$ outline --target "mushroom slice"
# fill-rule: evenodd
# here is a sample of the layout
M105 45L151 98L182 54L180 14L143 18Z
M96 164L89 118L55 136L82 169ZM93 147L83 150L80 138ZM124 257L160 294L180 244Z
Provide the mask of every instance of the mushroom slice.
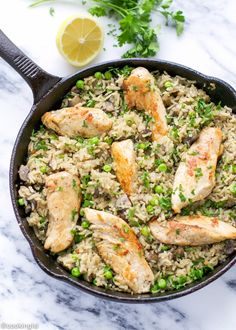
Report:
M153 117L154 121L152 129L152 137L153 141L160 141L160 139L168 133L168 128L166 118L166 110L163 103L160 93L156 87L154 78L150 72L146 69L142 67L138 67L132 71L130 76L123 81L123 86L125 93L125 100L129 108L134 108L146 111L149 115Z
M173 187L172 202L172 208L178 214L182 208L186 206L191 202L200 201L210 194L215 184L215 172L218 158L222 151L221 143L222 141L222 131L218 128L210 127L202 130L198 139L189 149L185 154L181 162L180 163L175 175Z
M115 168L116 175L123 189L128 196L134 192L134 183L136 178L137 172L136 158L133 141L129 139L119 142L114 142L111 147L112 156L114 160Z
M46 235L46 240L44 246L45 249L50 249L53 253L57 253L66 249L73 242L73 236L70 231L75 227L77 221L80 208L81 200L80 181L78 177L67 172L63 171L51 175L46 178L46 188L47 200L49 223Z
M167 244L171 244L183 246L195 246L207 244L211 244L223 241L227 239L236 239L236 228L229 224L223 221L218 220L218 218L214 217L208 217L200 215L196 215L194 216L179 216L169 221L165 225L157 220L153 220L149 225L151 231L154 237L162 243Z
M112 120L107 116L105 112L100 109L83 107L77 106L65 108L58 110L45 113L42 117L42 121L44 125L48 128L53 130L59 134L64 136L73 137L81 136L87 138L91 137L98 136L110 130L112 126Z
M148 292L154 280L154 276L151 269L145 259L143 252L142 247L130 226L120 218L109 213L101 211L85 208L85 216L90 223L92 224L90 228L94 231L93 235L98 252L105 262L107 264L115 271L130 288L133 292L138 293Z

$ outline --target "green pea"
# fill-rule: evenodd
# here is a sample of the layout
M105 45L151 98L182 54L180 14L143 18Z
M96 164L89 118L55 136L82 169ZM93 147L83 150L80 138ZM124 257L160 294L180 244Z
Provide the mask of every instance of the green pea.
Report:
M155 197L153 199L149 201L150 205L154 206L158 205L158 199L159 198Z
M96 72L94 75L95 78L99 80L103 78L103 76L101 72Z
M77 90L78 89L84 89L84 81L82 80L78 80L76 83Z
M165 163L161 163L158 167L158 170L161 172L166 172L167 170L167 165Z
M144 150L146 148L146 144L144 143L139 143L137 146L138 149L140 149Z
M112 75L110 71L106 71L104 74L104 76L106 80L110 80L112 77Z
M77 277L79 277L81 275L80 271L78 267L73 267L75 268L72 268L71 272L72 276Z
M48 167L46 166L42 166L40 167L40 171L42 174L46 174L48 171Z
M159 193L157 194L163 193L163 189L162 186L158 185L154 187L154 188L155 193Z
M24 206L25 205L25 201L24 198L20 198L18 199L18 203L20 206Z
M84 209L85 207L89 207L93 205L93 201L89 200L84 200L83 203L82 207L83 205Z
M235 183L230 186L230 190L233 195L236 195L236 183Z
M91 145L98 145L99 141L99 138L98 137L95 137L88 139L88 143Z
M132 119L128 119L127 118L126 123L128 126L132 126L133 122L134 123Z
M158 281L158 285L160 289L165 289L167 285L167 283L165 279L159 279Z
M50 140L58 140L58 136L55 134L51 134L50 136Z
M166 81L164 84L164 86L166 89L171 88L173 87L173 83L169 81Z
M89 228L90 224L88 221L84 220L85 221L82 221L81 225L83 229L85 229Z
M110 279L114 278L113 277L113 274L111 270L106 270L104 273L104 277L109 280Z
M111 172L112 168L111 165L104 165L103 168L104 171L107 172Z
M149 228L147 226L143 226L145 227L142 227L140 233L141 231L141 234L145 237L149 236L150 232Z
M152 205L148 205L146 208L146 209L149 214L153 212L153 208L154 209Z

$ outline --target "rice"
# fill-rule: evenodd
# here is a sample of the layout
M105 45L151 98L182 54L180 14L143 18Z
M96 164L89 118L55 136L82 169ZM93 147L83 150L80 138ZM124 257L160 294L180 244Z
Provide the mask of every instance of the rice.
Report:
M24 199L24 205L29 225L33 227L36 235L44 244L48 223L48 212L44 184L47 176L57 171L64 170L81 178L81 187L84 201L80 212L81 217L74 231L74 242L67 250L58 254L57 261L70 271L74 267L78 267L85 280L106 288L132 293L119 275L113 273L113 279L108 279L103 275L107 266L98 254L93 239L93 225L85 230L80 224L84 220L83 207L88 206L95 209L107 211L124 219L133 229L143 247L146 259L153 271L156 280L165 278L167 282L166 290L180 289L190 283L201 278L215 267L226 260L227 256L235 250L235 241L227 241L215 244L193 247L168 246L159 242L148 232L144 235L143 229L153 216L157 216L159 220L165 222L173 216L171 208L171 196L174 176L182 155L196 138L203 127L214 126L221 128L224 136L224 152L218 163L216 173L216 184L211 194L205 199L183 209L181 214L201 214L211 216L218 216L220 220L227 222L235 226L236 197L230 190L230 186L236 182L236 172L234 167L236 163L236 119L229 107L213 104L205 91L196 87L194 82L178 76L172 77L166 73L153 72L164 103L166 107L169 130L169 135L161 145L151 141L150 117L145 112L127 109L124 103L122 84L125 70L113 69L113 77L109 80L98 80L92 76L84 79L86 87L81 92L74 86L62 101L62 107L71 106L74 102L104 110L113 119L113 126L110 132L101 136L95 144L92 139L72 138L60 136L42 126L37 132L33 132L28 150L28 158L26 164L22 165L19 172L21 180L19 191L19 197ZM131 138L135 145L138 168L138 177L134 193L129 200L124 193L116 177L110 151L111 142ZM157 169L160 164L165 164L168 170L162 172ZM102 170L104 165L110 165L112 170L108 173ZM153 190L156 185L161 186L161 192L157 195ZM147 207L155 198L158 203L152 203L152 207ZM146 146L140 148L140 143Z

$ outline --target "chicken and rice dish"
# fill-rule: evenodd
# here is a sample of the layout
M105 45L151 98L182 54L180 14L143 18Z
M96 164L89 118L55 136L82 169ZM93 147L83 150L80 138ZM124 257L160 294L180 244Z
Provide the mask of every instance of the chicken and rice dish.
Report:
M150 72L144 67L133 68L126 66L120 69L112 68L103 73L97 72L92 76L79 80L62 101L61 108L45 113L42 117L42 124L38 130L32 132L26 163L21 165L19 172L20 182L18 204L25 209L27 220L44 247L74 278L83 279L98 287L132 293L155 293L179 289L205 276L236 250L236 118L229 107L213 103L205 91L198 88L194 82L179 76L172 77L168 73Z

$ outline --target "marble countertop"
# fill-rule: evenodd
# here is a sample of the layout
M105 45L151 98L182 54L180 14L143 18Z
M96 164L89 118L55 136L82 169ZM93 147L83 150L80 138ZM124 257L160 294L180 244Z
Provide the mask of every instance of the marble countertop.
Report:
M17 73L12 70L4 61L0 59L0 106L2 117L0 124L0 265L0 328L9 325L23 324L49 330L60 329L92 329L96 327L102 330L114 329L145 330L157 329L180 330L231 330L236 329L236 266L232 267L226 274L205 288L190 295L168 302L149 305L135 305L119 304L95 298L50 277L39 268L33 258L28 244L24 238L16 222L9 195L8 179L9 163L13 144L19 129L31 106L33 100L30 89ZM177 38L174 30L164 27L160 36L161 48L158 57L164 59L182 63L207 74L219 77L236 87L236 15L236 2L231 0L194 0L188 1L176 0L176 7L184 10L187 20L185 31L181 37ZM59 23L68 15L86 10L80 4L76 6L68 0L68 4L54 4L55 14L53 18L49 14L50 4L34 9L28 8L29 0L9 0L0 2L0 28L29 56L44 69L55 75L64 76L76 71L73 67L69 66L57 52L55 44L55 35ZM120 57L122 50L108 46L114 44L110 36L105 36L105 50L94 63ZM102 23L107 24L110 20L103 18ZM161 21L156 15L154 21Z

